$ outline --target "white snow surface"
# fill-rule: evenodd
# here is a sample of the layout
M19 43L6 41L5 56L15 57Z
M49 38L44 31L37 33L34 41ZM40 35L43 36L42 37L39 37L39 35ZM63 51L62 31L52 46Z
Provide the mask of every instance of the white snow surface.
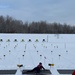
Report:
M39 62L42 62L43 66L47 69L50 69L50 65L49 67L48 64L54 64L54 67L57 69L75 69L75 65L74 67L75 63L75 35L73 34L0 34L0 40L2 39L2 41L0 41L0 67L1 70L4 69L2 70L7 69L15 69L19 68L17 66L17 64L21 64L25 65L23 67L23 69L31 69L38 65ZM17 42L14 42L14 39L17 39ZM30 39L31 39L31 42L27 41ZM7 40L10 39L10 40L8 43ZM38 42L36 42L36 39L38 39ZM24 42L21 41L23 38ZM42 40L45 39L45 41Z

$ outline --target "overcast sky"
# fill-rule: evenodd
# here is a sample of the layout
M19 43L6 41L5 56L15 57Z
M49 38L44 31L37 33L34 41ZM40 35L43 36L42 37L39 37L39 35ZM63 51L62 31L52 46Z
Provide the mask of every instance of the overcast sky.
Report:
M24 22L26 21L30 22L35 21L41 21L41 20L49 22L65 23L75 25L75 0L0 0L0 15L6 16L7 15L8 15L16 19L21 20Z

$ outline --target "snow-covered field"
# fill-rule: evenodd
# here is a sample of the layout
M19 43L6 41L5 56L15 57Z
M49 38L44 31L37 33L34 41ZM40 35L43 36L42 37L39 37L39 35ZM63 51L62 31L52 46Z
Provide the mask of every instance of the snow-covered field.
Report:
M75 35L73 34L0 34L0 69L17 69L17 64L22 64L25 66L22 68L27 69L31 69L35 67L40 62L42 62L44 67L47 69L50 69L50 66L48 66L49 62L50 64L54 64L54 67L57 69L75 69L75 65L74 67L75 63Z

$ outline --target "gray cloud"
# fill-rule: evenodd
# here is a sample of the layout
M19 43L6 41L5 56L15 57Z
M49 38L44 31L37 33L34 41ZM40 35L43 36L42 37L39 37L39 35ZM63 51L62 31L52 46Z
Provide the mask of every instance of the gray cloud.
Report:
M9 15L17 19L20 19L24 21L29 21L29 22L33 21L37 21L44 20L50 22L58 22L62 23L75 24L74 20L75 18L74 14L75 12L74 8L75 6L75 0L0 0L0 15L5 15L3 16L8 15Z

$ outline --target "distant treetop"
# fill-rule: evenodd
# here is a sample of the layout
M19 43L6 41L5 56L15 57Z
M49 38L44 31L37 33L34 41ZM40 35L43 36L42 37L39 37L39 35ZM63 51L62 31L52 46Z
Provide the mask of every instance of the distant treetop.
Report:
M27 22L23 23L23 21L14 19L12 17L6 16L7 17L0 16L0 33L33 33L37 34L35 33L41 34L39 33L46 34L74 34L75 32L75 26L65 24L64 22L64 24L56 23L57 22L52 23L48 23L45 21L35 22L29 23Z

